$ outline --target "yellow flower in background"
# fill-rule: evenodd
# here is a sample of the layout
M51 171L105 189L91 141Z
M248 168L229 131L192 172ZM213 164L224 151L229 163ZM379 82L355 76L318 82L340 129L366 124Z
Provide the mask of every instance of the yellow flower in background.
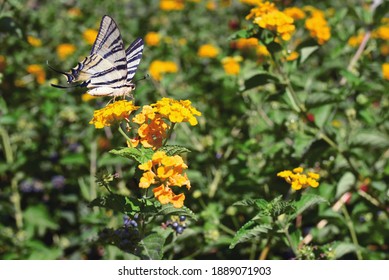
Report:
M257 38L240 38L234 42L236 43L235 44L236 48L241 50L243 49L256 48L259 44L259 42Z
M253 6L258 5L264 1L262 0L240 0L240 2L245 4Z
M46 78L46 74L42 66L37 64L31 64L33 65L29 65L26 70L29 74L33 75L38 83L38 84L42 84L45 82Z
M240 71L240 66L239 62L241 62L243 57L237 56L233 57L226 57L222 59L222 64L225 72L229 75L238 75Z
M308 31L310 32L310 36L315 39L316 39L319 44L321 45L325 43L330 39L331 35L331 31L325 18L323 12L313 7L309 6L304 8L309 11L310 11L311 15L305 22L305 26Z
M387 80L389 80L389 63L385 63L383 64L382 65L382 70L383 78Z
M379 26L373 33L373 37L375 38L378 38L384 40L389 40L389 25Z
M389 54L389 44L387 43L383 44L380 46L380 51L381 55L386 56L388 56Z
M58 57L62 60L66 59L69 56L74 53L76 49L75 45L71 44L62 44L58 45L56 50L57 54Z
M158 46L160 42L160 35L156 32L148 32L145 37L145 43L149 46Z
M166 11L183 10L184 8L184 0L160 0L160 9Z
M190 182L187 176L183 171L188 168L181 157L177 155L169 156L163 151L156 151L152 157L152 159L138 166L140 170L144 171L139 184L139 188L148 188L154 184L158 185L153 190L154 195L158 201L162 204L172 203L174 207L181 208L185 199L185 194L174 194L171 187L180 187L184 186L189 190L191 187Z
M283 10L284 13L295 20L299 20L304 19L306 15L304 11L301 9L297 7L290 7Z
M217 6L216 2L213 0L209 1L207 1L206 6L207 9L211 11L212 11L216 10Z
M304 169L301 167L297 167L299 168L295 168L291 171L292 170L286 170L282 171L277 174L278 177L284 178L287 183L291 184L292 189L297 190L303 189L309 187L317 188L319 185L318 181L317 181L320 177L320 175L314 172L307 172L307 174L303 173Z
M216 47L210 44L206 44L199 47L197 54L198 56L204 58L214 58L218 55L219 51Z
M87 29L83 32L83 36L84 40L90 45L94 45L92 44L95 42L98 32L97 30L93 29Z
M278 10L275 5L276 4L267 1L263 3L261 2L257 4L256 3L257 7L252 8L250 12L246 17L246 19L248 19L259 18L268 13Z
M91 100L99 98L98 96L94 96L87 93L84 93L81 97L81 98L83 102L87 102Z
M258 45L257 49L256 47L256 52L257 56L261 57L265 57L270 56L270 54L266 46L262 45Z
M288 55L286 58L287 61L292 61L296 60L299 56L299 53L295 51L294 51L289 54Z
M358 47L361 43L365 35L364 33L359 33L358 35L352 36L349 38L347 43L352 47Z
M28 35L27 38L28 43L33 46L36 47L41 47L42 45L42 41L40 39L30 35Z
M294 22L293 18L278 10L274 10L259 17L257 17L252 21L262 28L275 32L281 36L282 40L287 41L291 39L291 37L295 30Z
M161 115L173 123L188 122L193 126L198 124L198 122L195 116L201 116L201 113L197 109L192 106L190 100L182 100L178 101L170 98L163 98L156 103L150 105L155 108L155 112Z
M165 73L175 73L178 71L178 67L177 66L174 62L168 61L155 60L150 64L149 71L152 78L158 81L160 81Z
M128 118L131 113L140 107L133 105L132 101L122 100L110 104L103 108L98 110L94 111L94 115L92 119L89 123L94 124L97 129L112 125L114 123L122 120Z

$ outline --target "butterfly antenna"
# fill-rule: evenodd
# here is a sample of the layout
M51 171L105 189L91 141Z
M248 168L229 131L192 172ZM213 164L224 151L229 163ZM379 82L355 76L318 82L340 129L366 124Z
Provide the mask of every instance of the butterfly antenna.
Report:
M84 86L82 83L81 85L79 84L72 85L66 86L58 85L54 84L49 84L52 86L58 88L64 89L77 87ZM56 69L49 64L48 61L46 62L48 67L55 72L61 74L65 75L69 81L69 76L71 76L71 75L62 71Z
M135 81L135 83L140 81L149 79L150 77L150 75L149 74L145 74L142 78L139 78L139 79Z

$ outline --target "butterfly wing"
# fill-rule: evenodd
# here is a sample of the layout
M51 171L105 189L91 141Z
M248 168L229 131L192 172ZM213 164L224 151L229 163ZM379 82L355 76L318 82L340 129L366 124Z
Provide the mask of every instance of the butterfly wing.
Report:
M106 15L102 19L97 37L91 51L91 54L87 57L75 67L65 74L69 83L84 81L80 86L86 86L91 89L99 87L112 88L121 86L126 82L127 72L127 66L126 55L120 32L116 24L112 18Z
M127 49L126 51L127 69L127 83L131 82L135 74L142 57L143 52L144 44L143 40L141 38L137 38Z

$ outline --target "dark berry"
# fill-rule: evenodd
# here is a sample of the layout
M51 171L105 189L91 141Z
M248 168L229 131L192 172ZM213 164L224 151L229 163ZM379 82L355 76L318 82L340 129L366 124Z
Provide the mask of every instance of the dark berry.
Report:
M182 222L186 220L186 216L182 215L179 217L180 222L181 221Z
M177 226L176 230L177 234L181 234L184 230L184 227L180 226Z

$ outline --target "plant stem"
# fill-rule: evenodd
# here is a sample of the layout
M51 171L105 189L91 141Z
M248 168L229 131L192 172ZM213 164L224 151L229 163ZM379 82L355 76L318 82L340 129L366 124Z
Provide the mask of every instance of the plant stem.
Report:
M272 240L272 236L269 236L267 240L266 244L264 248L261 252L260 257L259 255L259 260L264 260L266 259L268 254L270 250L270 245Z
M164 141L162 146L165 146L167 142L170 138L174 128L175 124L176 123L172 123L171 127L170 128L167 136Z
M350 233L353 243L356 247L356 253L358 260L363 260L363 257L360 250L360 245L359 245L357 237L353 223L346 207L343 204L342 211L346 220L346 224L350 232Z
M131 141L131 140L128 136L123 130L121 126L122 125L119 125L118 130L125 138L127 141L128 142L131 144L132 144Z

